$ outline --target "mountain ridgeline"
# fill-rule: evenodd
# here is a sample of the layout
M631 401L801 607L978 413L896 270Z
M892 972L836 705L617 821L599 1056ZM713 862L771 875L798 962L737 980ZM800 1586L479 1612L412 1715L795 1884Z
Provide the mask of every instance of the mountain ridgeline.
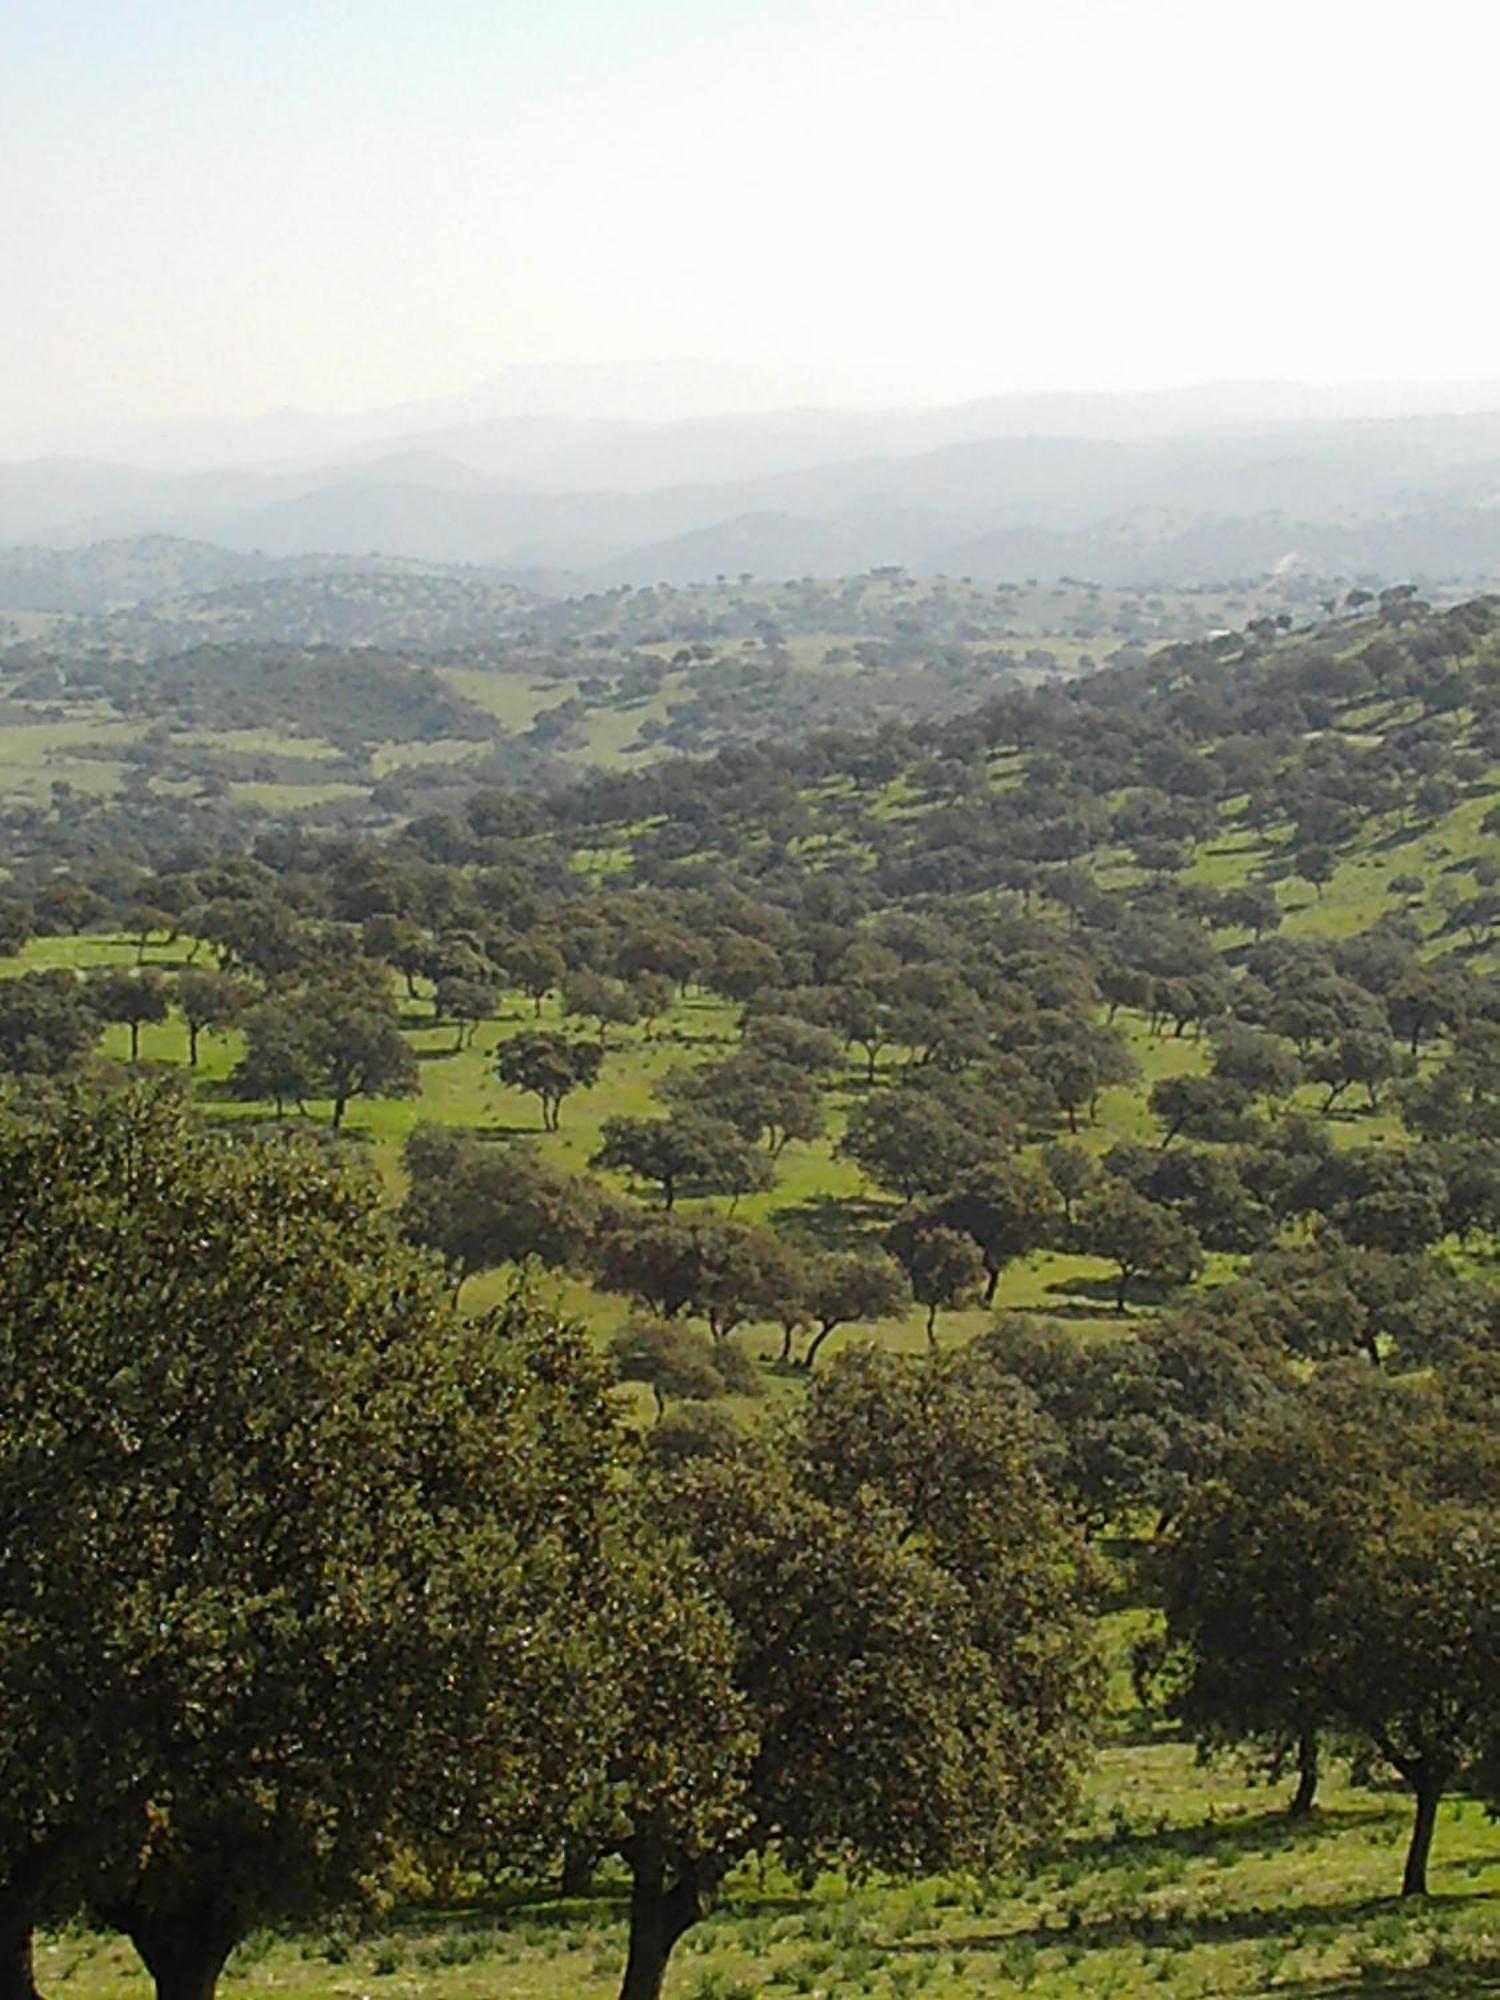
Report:
M1331 576L1406 576L1479 585L1500 570L1500 421L1493 404L1463 415L1381 403L1286 393L1249 399L1207 392L1193 398L1001 399L931 411L800 410L663 423L480 420L391 435L366 447L180 470L75 458L0 463L0 541L62 549L107 539L168 535L214 543L248 560L295 560L304 550L494 567L513 577L566 575L572 588L711 581L716 575L834 576L886 565L995 583L1036 575L1085 574L1105 584L1192 585L1288 567Z

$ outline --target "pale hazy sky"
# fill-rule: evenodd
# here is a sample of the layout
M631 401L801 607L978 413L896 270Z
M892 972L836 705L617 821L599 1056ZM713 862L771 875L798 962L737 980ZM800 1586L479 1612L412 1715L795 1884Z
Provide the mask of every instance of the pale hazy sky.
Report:
M1500 0L684 0L0 0L0 440L85 421L247 413L280 404L344 410L460 390L511 362L661 356L814 365L935 402L1004 389L1144 387L1247 376L1329 381L1500 376L1500 282L1495 278L1495 90L1500 68Z

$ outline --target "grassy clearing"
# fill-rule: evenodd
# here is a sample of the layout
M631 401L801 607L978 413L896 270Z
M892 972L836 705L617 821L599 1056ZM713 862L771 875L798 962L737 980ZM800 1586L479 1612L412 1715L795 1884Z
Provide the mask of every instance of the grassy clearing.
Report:
M539 712L577 693L576 680L535 679L526 675L444 667L436 670L454 692L491 716L509 730L520 734L529 728Z
M543 1132L537 1103L501 1083L493 1070L496 1051L507 1038L530 1027L560 1025L555 1001L540 1010L512 997L497 1020L482 1024L470 1048L457 1052L452 1026L434 1021L426 999L405 1005L404 1026L420 1064L420 1094L412 1099L354 1100L344 1123L351 1150L364 1155L396 1199L402 1186L401 1152L412 1129L423 1121L460 1127L499 1139L528 1138L561 1167L586 1171L611 1116L647 1116L661 1109L657 1087L672 1068L722 1057L736 1042L738 1009L712 996L695 994L680 1000L655 1033L615 1032L600 1083L567 1099L558 1133ZM859 1086L851 1071L832 1093L828 1130L817 1142L789 1144L778 1161L775 1188L737 1203L735 1212L748 1220L775 1220L817 1239L835 1240L851 1226L875 1234L898 1213L835 1148ZM1108 1267L1098 1259L1045 1251L1005 1272L995 1303L1000 1310L1035 1309L1064 1314L1085 1334L1115 1327ZM186 1029L175 1017L141 1031L142 1067L190 1075L195 1094L210 1115L247 1120L268 1120L273 1106L232 1098L227 1080L243 1049L238 1034L202 1036L198 1071L189 1073ZM0 975L43 969L134 966L138 950L131 939L91 936L34 940L16 960L0 961ZM1097 1124L1080 1126L1079 1141L1097 1154L1126 1139L1155 1139L1157 1133L1139 1090L1122 1088L1104 1093ZM1121 1017L1146 1081L1203 1065L1200 1043L1150 1035L1141 1019ZM925 1315L916 1308L903 1320L874 1329L855 1325L836 1333L831 1346L874 1335L900 1352L926 1350ZM566 1308L603 1333L619 1325L628 1308L575 1282L559 1295ZM938 1334L944 1346L959 1344L992 1323L989 1311L977 1309L942 1314ZM502 1270L472 1280L464 1295L466 1308L480 1311L504 1295L512 1275ZM740 1336L750 1352L766 1358L780 1349L780 1329L759 1326ZM147 950L145 964L170 972L187 962L186 945ZM100 1049L111 1062L126 1063L130 1041L124 1027L110 1027ZM307 1106L312 1120L327 1122L330 1107L314 1101ZM888 1059L881 1068L887 1081L895 1068Z

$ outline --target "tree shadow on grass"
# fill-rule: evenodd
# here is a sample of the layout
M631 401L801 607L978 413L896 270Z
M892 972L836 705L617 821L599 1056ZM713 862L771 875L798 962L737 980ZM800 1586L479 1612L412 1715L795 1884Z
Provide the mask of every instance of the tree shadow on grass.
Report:
M1500 1994L1500 1953L1488 1950L1481 1956L1445 1966L1442 1962L1414 1967L1388 1967L1367 1963L1353 1973L1280 1982L1277 1991L1311 2000L1398 2000L1468 2000L1475 1996Z
M1086 1322L1092 1324L1108 1323L1112 1328L1129 1329L1133 1316L1128 1306L1124 1314L1115 1312L1112 1291L1106 1304L1089 1304L1069 1297L1076 1290L1071 1284L1049 1287L1049 1298L1042 1304L1006 1309L1016 1313L1047 1320ZM1056 1300L1050 1295L1053 1291L1061 1294Z
M1091 1866L1135 1865L1168 1855L1189 1859L1232 1852L1237 1856L1308 1849L1346 1834L1351 1828L1393 1817L1393 1806L1374 1801L1345 1808L1332 1817L1316 1812L1294 1820L1283 1808L1218 1820L1158 1829L1148 1827L1091 1835L1068 1841L1057 1858Z
M778 1234L803 1237L822 1250L866 1249L879 1240L898 1212L891 1204L864 1197L837 1198L825 1195L817 1195L779 1210L775 1218Z
M567 1895L545 1886L519 1886L469 1898L399 1907L373 1920L378 1929L428 1935L464 1928L504 1931L513 1924L523 1923L530 1928L571 1931L581 1922L599 1924L625 1920L629 1912L630 1886L623 1872L605 1865L585 1895ZM749 1885L738 1886L719 1913L732 1920L801 1914L814 1906L814 1896L781 1890L756 1890Z
M880 1949L895 1955L949 1954L956 1951L1007 1951L1025 1942L1041 1950L1062 1943L1082 1952L1128 1949L1221 1947L1296 1936L1298 1948L1342 1940L1354 1926L1392 1915L1419 1920L1424 1908L1394 1897L1352 1898L1324 1903L1289 1903L1196 1913L1179 1908L1083 1916L1075 1909L1060 1921L1043 1919L1040 1923L917 1940L881 1940ZM1432 1969L1409 1973L1392 1969L1391 1978L1417 1984L1370 1985L1364 1976L1309 1980L1276 1990L1330 1996L1357 1993L1480 1993L1497 1991L1494 1985L1459 1984L1434 1987ZM1491 1900L1480 1891L1443 1900L1444 1909ZM1490 1960L1489 1976L1500 1975L1500 1962ZM1454 1976L1470 1980L1473 1968L1466 1966Z
M1097 1302L1094 1310L1096 1317L1101 1308L1121 1318L1127 1318L1132 1308L1165 1306L1178 1288L1161 1284L1141 1276L1132 1276L1127 1287L1125 1313L1116 1315L1117 1279L1073 1277L1054 1280L1047 1287L1047 1292L1076 1300L1091 1300Z

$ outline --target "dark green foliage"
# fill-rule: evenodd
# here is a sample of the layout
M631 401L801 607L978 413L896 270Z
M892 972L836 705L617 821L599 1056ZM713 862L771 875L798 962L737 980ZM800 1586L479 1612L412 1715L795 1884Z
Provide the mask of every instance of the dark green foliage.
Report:
M136 1938L164 1993L208 1992L228 1950L250 1927L348 1898L397 1845L420 1852L546 1840L608 1723L582 1670L589 1646L579 1587L610 1441L605 1379L576 1343L517 1312L503 1325L463 1330L448 1319L420 1265L394 1241L373 1186L335 1173L318 1153L283 1141L238 1143L194 1126L169 1096L66 1098L43 1120L0 1126L3 1280L0 1284L0 1513L8 1525L0 1555L0 1688L5 1714L0 1872L6 1926L68 1912L82 1898Z
M971 1236L947 1226L924 1213L904 1217L887 1232L886 1247L905 1271L915 1302L926 1308L926 1327L929 1343L935 1343L937 1316L942 1309L955 1310L978 1299L986 1280L983 1254Z
M662 1459L651 1508L660 1530L682 1539L696 1580L733 1635L727 1674L713 1698L671 1699L672 1654L637 1694L630 1776L614 1801L624 1823L608 1832L632 1871L631 1940L623 2000L656 2000L672 1945L709 1908L729 1866L774 1842L784 1861L803 1874L827 1865L895 1870L988 1865L1053 1826L1078 1782L1097 1690L1082 1602L1084 1563L1023 1451L1000 1435L958 1385L914 1383L900 1363L848 1376L836 1367L809 1417L807 1432L771 1452L726 1448ZM722 1814L716 1828L690 1789L674 1804L649 1786L650 1773L693 1755L717 1717L726 1731L717 1753ZM912 1486L913 1463L947 1468L948 1480Z
M200 1038L204 1032L221 1031L235 1024L248 1004L248 996L244 987L229 976L218 972L188 968L179 974L172 986L172 998L181 1013L188 1031L190 1065L197 1066Z
M148 663L122 659L89 662L85 682L117 702L125 714L170 716L179 727L225 730L272 729L353 746L375 742L489 737L493 728L480 710L458 698L432 670L370 650L345 652L335 648L204 646Z
M1055 1237L1061 1217L1053 1184L1040 1167L1025 1159L992 1160L960 1177L950 1192L923 1210L926 1219L971 1239L980 1254L986 1276L983 1303L992 1304L999 1279L1006 1267Z
M1436 1802L1465 1773L1484 1778L1500 1731L1500 1468L1493 1429L1444 1412L1440 1396L1366 1376L1353 1397L1331 1379L1271 1425L1246 1435L1229 1453L1220 1475L1190 1500L1156 1567L1170 1638L1184 1654L1176 1707L1199 1730L1238 1733L1330 1726L1355 1735L1408 1782L1417 1810L1402 1886L1406 1894L1425 1894Z
M604 1063L600 1045L546 1030L529 1030L506 1039L497 1053L495 1067L501 1081L540 1100L544 1130L558 1130L561 1106L568 1095L595 1082Z
M530 1144L489 1145L447 1127L417 1126L403 1152L409 1187L400 1211L400 1227L411 1242L434 1251L443 1259L457 1296L468 1277L501 1264L520 1264L532 1259L549 1268L582 1268L601 1207L593 1186L546 1163Z
M660 1189L664 1208L671 1211L679 1192L738 1196L770 1185L774 1174L767 1159L755 1150L735 1123L689 1108L662 1118L614 1117L603 1122L601 1143L592 1164L619 1171Z
M92 1012L102 1021L120 1023L127 1026L130 1037L130 1059L133 1064L139 1060L139 1038L142 1025L164 1021L169 1009L170 989L162 974L147 970L127 971L121 970L95 974L88 982L85 996Z
M21 1076L59 1076L82 1062L91 1048L98 1031L98 1019L89 1006L87 990L75 976L66 972L29 973L0 983L0 1064L9 1074Z
M629 1322L611 1339L611 1353L622 1380L648 1384L655 1399L659 1418L665 1413L669 1400L687 1400L702 1403L730 1394L759 1394L760 1379L752 1363L731 1343L704 1337L679 1320L656 1320L636 1317Z
M1196 1485L1216 1470L1232 1437L1287 1389L1290 1375L1274 1353L1249 1352L1236 1327L1202 1326L1189 1315L1163 1319L1133 1335L1084 1345L1058 1327L1012 1314L971 1346L964 1361L981 1383L992 1375L1022 1384L1048 1427L1039 1454L1058 1492L1094 1532L1125 1521L1139 1508L1169 1520Z
M1196 1274L1201 1264L1201 1246L1195 1231L1173 1210L1138 1193L1129 1183L1112 1177L1079 1206L1078 1227L1080 1247L1114 1264L1118 1274L1115 1296L1116 1311L1124 1313L1129 1284L1137 1275L1164 1286L1182 1285Z

